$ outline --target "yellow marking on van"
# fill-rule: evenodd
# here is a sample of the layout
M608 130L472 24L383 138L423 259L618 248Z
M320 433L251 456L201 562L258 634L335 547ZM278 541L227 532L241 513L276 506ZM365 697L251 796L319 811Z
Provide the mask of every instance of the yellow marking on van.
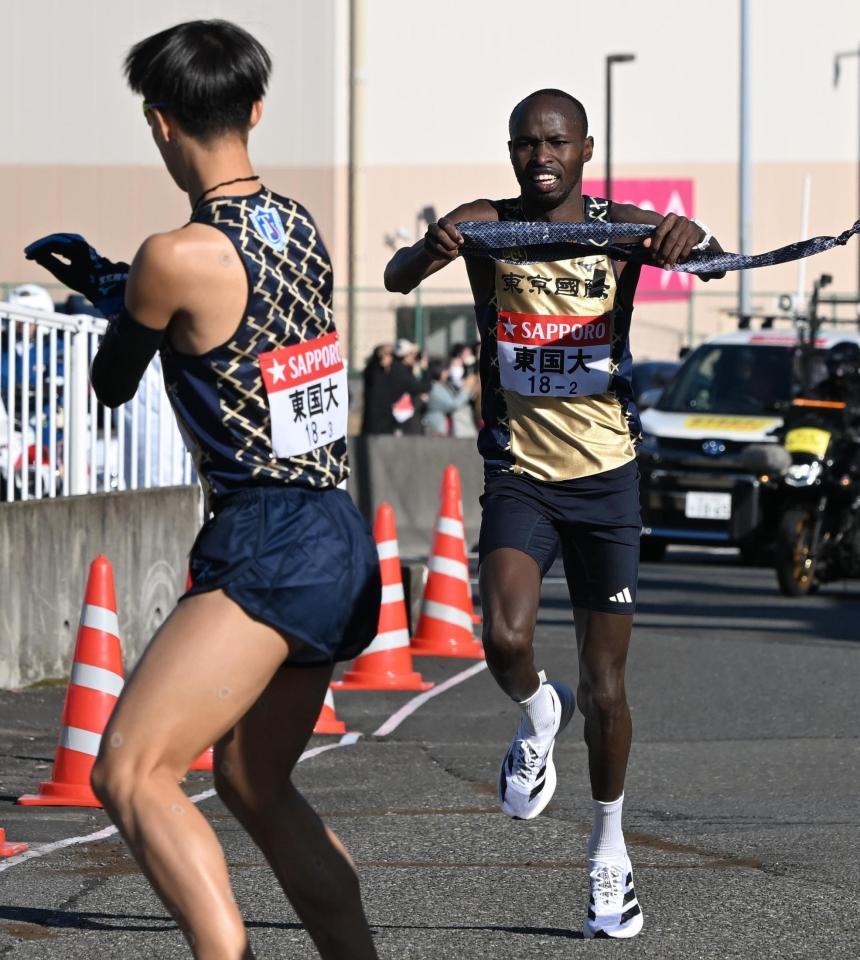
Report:
M742 431L759 432L778 424L780 420L773 418L757 418L741 416L717 415L700 415L687 417L684 421L683 426L688 429L703 430L718 432L722 430L738 432Z

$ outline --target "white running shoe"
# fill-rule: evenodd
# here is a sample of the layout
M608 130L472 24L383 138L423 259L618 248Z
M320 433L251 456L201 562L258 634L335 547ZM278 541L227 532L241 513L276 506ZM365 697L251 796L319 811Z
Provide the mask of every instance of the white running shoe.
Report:
M589 874L590 886L590 896L587 915L583 928L583 935L586 939L597 938L632 938L641 931L643 924L643 915L635 894L629 856L621 860L613 862L592 861L593 866Z
M554 740L569 722L575 710L575 699L573 691L562 683L551 681L547 683L552 700L556 723L550 736L540 739L527 737L524 732L525 717L521 721L516 734L502 762L499 779L499 798L502 811L512 818L526 820L536 818L548 804L556 788L557 779L553 756Z

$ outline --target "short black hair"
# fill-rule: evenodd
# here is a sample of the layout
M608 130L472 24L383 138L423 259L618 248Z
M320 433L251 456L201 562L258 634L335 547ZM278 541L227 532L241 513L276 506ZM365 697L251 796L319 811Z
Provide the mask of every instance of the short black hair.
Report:
M552 97L566 100L572 104L578 113L583 130L584 137L588 134L588 120L586 111L582 103L570 94L565 91L554 88L542 88L528 95L515 106L511 112L509 120L509 134L511 133L515 116L520 109L528 102L533 99L540 97Z
M443 358L437 357L431 357L428 362L427 374L432 382L437 382L441 380L442 375L447 368L447 363Z
M173 115L184 131L196 139L205 140L230 131L247 132L252 105L263 97L269 80L271 60L265 48L242 28L223 20L199 20L181 23L134 44L125 59L124 70L129 86L147 102L159 106Z

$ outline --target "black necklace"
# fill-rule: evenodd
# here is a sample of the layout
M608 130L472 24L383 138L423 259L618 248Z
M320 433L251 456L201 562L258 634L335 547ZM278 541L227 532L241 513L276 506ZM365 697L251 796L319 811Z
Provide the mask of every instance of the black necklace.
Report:
M258 174L236 178L221 182L203 191L193 204L192 209L192 215L194 214L201 203L207 195L222 187L242 182L259 181L260 177Z

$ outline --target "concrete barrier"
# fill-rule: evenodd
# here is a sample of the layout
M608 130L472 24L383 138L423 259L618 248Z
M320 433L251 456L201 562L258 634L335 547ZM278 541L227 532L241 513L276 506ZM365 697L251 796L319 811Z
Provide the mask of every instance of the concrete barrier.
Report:
M128 672L184 587L188 553L200 524L200 493L198 487L178 487L0 504L0 688L25 686L43 679L68 676L89 564L96 555L103 552L114 566L125 667ZM377 436L350 438L352 466L349 491L371 525L377 504L386 500L395 508L401 556L425 558L431 546L444 468L451 462L460 468L468 549L477 541L480 518L478 499L482 489L482 463L473 441L442 438ZM422 577L417 566L406 583L412 617L417 617Z
M433 530L439 505L439 493L445 467L450 463L458 467L462 483L467 545L468 550L477 542L480 523L480 507L478 499L483 489L483 463L473 439L463 439L380 435L350 438L349 449L352 470L348 484L349 491L364 516L372 523L374 511L380 502L389 502L395 511L401 555L426 556L432 544Z
M113 564L125 670L133 666L148 640L173 606L185 582L188 553L200 524L198 487L177 487L0 504L0 687L19 687L46 678L68 675L89 565L95 556L102 552Z

